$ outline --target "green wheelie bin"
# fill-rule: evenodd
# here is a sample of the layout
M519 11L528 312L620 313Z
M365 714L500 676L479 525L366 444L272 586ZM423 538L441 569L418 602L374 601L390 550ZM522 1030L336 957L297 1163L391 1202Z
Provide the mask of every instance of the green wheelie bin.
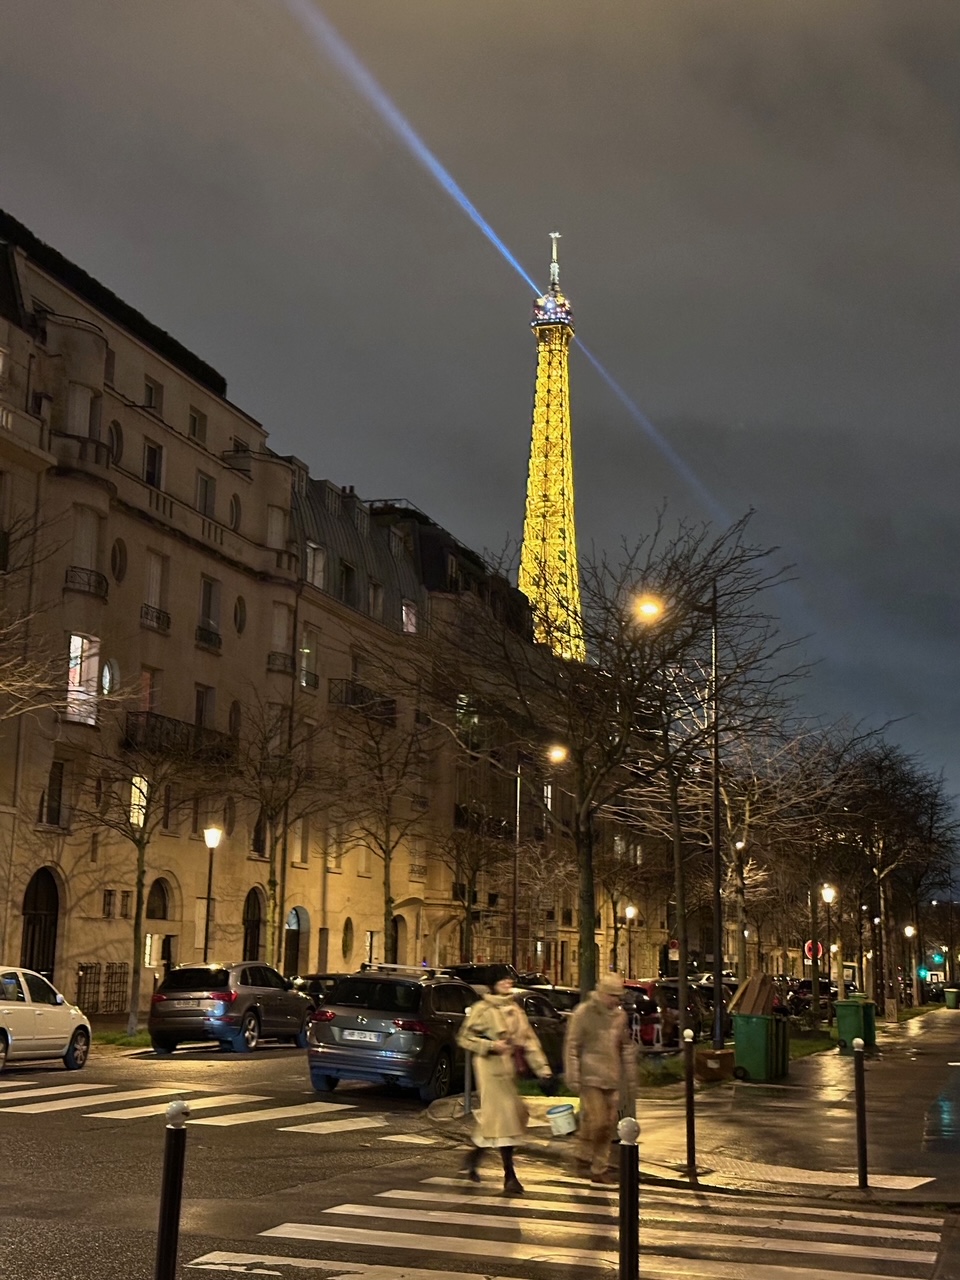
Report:
M735 1054L734 1076L740 1080L767 1081L773 1079L775 1066L773 1015L749 1015L733 1013L732 1017Z
M874 1002L866 999L837 1000L835 1005L837 1022L838 1044L842 1054L853 1054L853 1040L859 1038L863 1040L865 1049L873 1049L876 1045L876 1007Z
M947 1009L955 1010L960 1009L960 988L952 987L949 986L944 988L944 994L945 1004Z

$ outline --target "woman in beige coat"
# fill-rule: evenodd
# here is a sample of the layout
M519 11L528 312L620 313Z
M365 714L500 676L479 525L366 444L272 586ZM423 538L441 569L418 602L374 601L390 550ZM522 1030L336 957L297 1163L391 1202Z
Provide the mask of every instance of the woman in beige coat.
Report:
M473 1182L480 1181L478 1167L485 1148L499 1148L502 1160L504 1173L504 1194L512 1195L524 1193L513 1166L513 1151L521 1140L528 1121L528 1111L517 1090L515 1051L520 1051L534 1073L542 1081L552 1080L552 1073L536 1036L525 1014L512 995L513 981L505 977L495 984L493 992L485 995L474 1004L461 1029L458 1039L460 1046L474 1055L474 1068L480 1096L480 1109L471 1147L463 1170Z

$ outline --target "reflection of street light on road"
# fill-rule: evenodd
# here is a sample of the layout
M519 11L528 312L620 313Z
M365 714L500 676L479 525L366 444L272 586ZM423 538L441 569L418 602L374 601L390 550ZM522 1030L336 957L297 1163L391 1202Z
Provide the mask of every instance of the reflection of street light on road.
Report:
M204 962L208 962L209 956L210 921L212 906L212 890L214 853L220 842L222 835L222 828L212 825L205 828L203 832L204 841L208 851L208 870L204 929L203 958Z
M627 975L628 979L632 977L632 929L633 921L637 914L637 908L629 904L625 909L625 914L627 921L628 947L627 966Z

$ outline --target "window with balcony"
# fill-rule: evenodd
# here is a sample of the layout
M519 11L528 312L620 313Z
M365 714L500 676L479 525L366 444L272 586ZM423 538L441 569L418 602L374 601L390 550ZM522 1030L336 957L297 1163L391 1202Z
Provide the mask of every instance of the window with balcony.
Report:
M143 481L149 486L158 490L162 488L163 478L163 447L153 441L145 440L144 445L143 472Z
M220 583L214 579L202 575L200 593L199 622L196 635L197 643L219 651L221 646L220 625Z
M214 478L205 473L198 471L196 486L196 508L203 516L212 519L215 513L215 496L216 486Z
M146 712L156 712L159 702L160 670L148 667L141 667L139 694L139 710Z
M146 555L145 601L141 608L141 623L148 628L165 633L170 629L170 616L166 609L166 602L168 575L168 557L149 550Z
M317 689L319 685L319 647L320 639L319 632L313 627L305 626L302 633L300 651L300 683L303 688Z
M99 685L99 642L97 638L73 633L69 638L69 659L67 689L67 718L80 723L95 724L97 719L97 697Z
M195 688L195 699L194 722L197 727L204 728L213 728L215 719L215 689L210 686L197 684Z

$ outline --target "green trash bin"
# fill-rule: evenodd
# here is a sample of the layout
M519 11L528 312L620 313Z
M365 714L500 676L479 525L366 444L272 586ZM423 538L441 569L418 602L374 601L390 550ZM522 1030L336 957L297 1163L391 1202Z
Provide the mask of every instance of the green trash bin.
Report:
M775 1014L773 1019L774 1047L773 1078L778 1079L787 1076L789 1072L789 1023L786 1016Z
M954 1010L960 1009L960 988L949 987L945 987L944 992L944 996L946 1008Z
M860 998L858 999L838 1000L835 1005L836 1011L838 1042L841 1052L847 1054L853 1054L853 1040L859 1038L863 1040L865 1049L876 1048L876 1007L873 1001Z
M734 1013L732 1017L735 1054L734 1076L740 1080L767 1081L774 1078L774 1018L770 1015L747 1015Z

